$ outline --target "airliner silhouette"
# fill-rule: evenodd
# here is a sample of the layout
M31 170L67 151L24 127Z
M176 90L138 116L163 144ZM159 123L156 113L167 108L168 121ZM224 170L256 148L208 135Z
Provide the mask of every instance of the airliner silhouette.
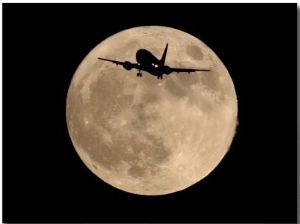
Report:
M168 47L168 43L167 43L164 51L162 56L160 60L155 57L152 53L145 49L139 49L136 53L136 61L139 63L132 63L128 61L123 62L119 61L102 58L99 57L98 59L106 61L111 62L117 65L121 65L127 70L136 69L140 72L137 73L137 77L142 77L142 75L141 71L145 71L154 76L157 76L158 79L163 79L164 74L168 75L172 73L173 72L187 72L187 73L199 71L211 71L207 69L180 68L173 68L166 65L165 66L165 61L167 53Z

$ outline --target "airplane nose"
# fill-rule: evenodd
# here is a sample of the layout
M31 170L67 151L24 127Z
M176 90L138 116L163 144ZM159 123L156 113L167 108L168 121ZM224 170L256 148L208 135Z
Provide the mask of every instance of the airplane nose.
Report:
M142 50L141 49L137 51L136 56L136 60L137 62L141 62L142 56Z
M138 63L146 65L151 66L152 61L153 62L157 63L158 59L147 50L145 49L139 49L136 53L136 59Z

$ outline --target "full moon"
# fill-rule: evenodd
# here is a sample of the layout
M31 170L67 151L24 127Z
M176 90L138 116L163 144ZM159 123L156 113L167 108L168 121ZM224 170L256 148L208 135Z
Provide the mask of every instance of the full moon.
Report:
M173 28L157 26L146 26L127 29L107 38L90 51L78 67L73 77L68 91L66 103L66 117L69 134L74 147L80 158L89 169L93 173L111 186L126 192L142 195L162 195L181 191L195 184L211 173L224 157L228 151L234 136L237 124L237 99L233 82L225 66L213 51L200 40L189 34ZM121 61L129 61L136 64L135 53L142 48L147 49L160 60L167 42L169 46L165 64L171 67L209 69L211 71L199 71L191 73L172 73L160 79L143 71L143 77L137 77L135 69L128 71L121 66L117 66L109 62L98 60L98 57Z

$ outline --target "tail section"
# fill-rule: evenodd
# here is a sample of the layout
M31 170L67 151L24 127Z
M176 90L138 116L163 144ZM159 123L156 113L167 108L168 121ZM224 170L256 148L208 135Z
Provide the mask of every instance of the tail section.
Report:
M167 44L164 51L161 59L160 60L161 64L164 65L165 63L166 56L168 48L168 42Z

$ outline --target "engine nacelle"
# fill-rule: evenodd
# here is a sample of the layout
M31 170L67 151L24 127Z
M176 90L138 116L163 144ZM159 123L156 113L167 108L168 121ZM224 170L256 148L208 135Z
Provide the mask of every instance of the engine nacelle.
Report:
M169 75L172 71L170 67L168 66L164 66L164 67L163 71L164 69L164 74Z
M123 67L127 70L131 70L133 66L131 62L127 61L125 61L123 65Z

